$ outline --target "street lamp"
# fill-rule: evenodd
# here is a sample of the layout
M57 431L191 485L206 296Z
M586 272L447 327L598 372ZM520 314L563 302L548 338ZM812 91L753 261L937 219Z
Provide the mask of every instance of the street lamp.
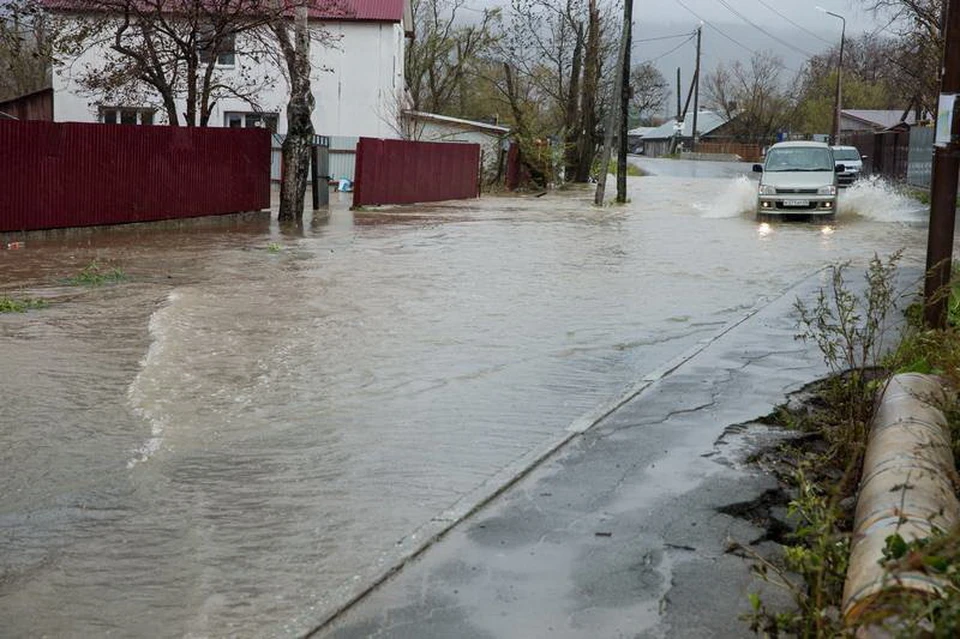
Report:
M845 18L838 14L817 6L816 9L829 15L841 19L842 26L837 73L835 105L833 123L833 129L831 137L831 144L835 145L839 143L840 122L841 108L841 88L842 66L845 32Z

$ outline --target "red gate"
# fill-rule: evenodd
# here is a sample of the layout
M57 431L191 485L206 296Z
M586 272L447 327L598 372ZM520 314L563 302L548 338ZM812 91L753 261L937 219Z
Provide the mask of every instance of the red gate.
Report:
M360 138L357 146L353 202L354 206L389 204L403 204L479 197L480 185L480 148L479 144L422 142L368 138Z
M160 126L137 126L0 120L0 232L139 222L258 210L270 207L270 138L269 131Z

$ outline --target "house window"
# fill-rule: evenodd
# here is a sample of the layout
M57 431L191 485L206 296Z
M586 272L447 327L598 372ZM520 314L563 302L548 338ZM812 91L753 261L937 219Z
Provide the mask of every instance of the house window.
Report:
M99 112L99 118L101 123L112 124L153 125L154 121L155 110L150 108L130 107L100 107Z
M265 128L273 133L277 133L278 121L278 115L275 113L241 112L226 112L224 116L224 126L231 128Z
M210 40L202 41L198 48L199 59L201 63L206 64L213 62L218 66L227 67L234 67L236 63L236 35L233 33L222 33L218 37L213 34L210 35Z

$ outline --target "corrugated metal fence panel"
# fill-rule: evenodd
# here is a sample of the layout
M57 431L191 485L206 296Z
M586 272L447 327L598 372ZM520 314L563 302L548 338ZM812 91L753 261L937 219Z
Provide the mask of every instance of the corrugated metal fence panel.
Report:
M316 136L318 140L322 138L328 141L329 147L329 171L330 177L337 179L341 178L354 179L356 148L359 138L355 136ZM278 182L281 178L281 147L285 135L275 133L272 137L271 162L271 180Z
M269 136L266 131L229 129L38 122L0 121L0 231L16 231L149 221L258 210L270 207L269 158Z
M367 138L360 138L357 150L356 173L353 202L355 206L387 204L402 204L478 197L479 191L480 146L476 144L421 142Z
M929 187L931 183L933 156L933 143L935 131L933 128L914 127L910 130L909 145L909 155L907 173L907 182L912 185L922 187Z

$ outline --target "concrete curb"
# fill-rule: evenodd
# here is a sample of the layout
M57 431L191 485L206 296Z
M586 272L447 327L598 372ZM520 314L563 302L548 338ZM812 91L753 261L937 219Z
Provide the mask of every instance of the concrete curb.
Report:
M866 612L883 616L885 612L879 603L883 594L898 591L923 595L941 591L945 584L935 576L919 571L905 572L892 579L880 564L887 538L898 532L907 542L931 536L935 530L949 531L960 522L960 504L956 496L954 479L956 473L947 421L943 408L953 397L938 377L907 372L891 377L882 393L869 435L858 495L853 538L843 597L844 620L849 624L861 619Z

